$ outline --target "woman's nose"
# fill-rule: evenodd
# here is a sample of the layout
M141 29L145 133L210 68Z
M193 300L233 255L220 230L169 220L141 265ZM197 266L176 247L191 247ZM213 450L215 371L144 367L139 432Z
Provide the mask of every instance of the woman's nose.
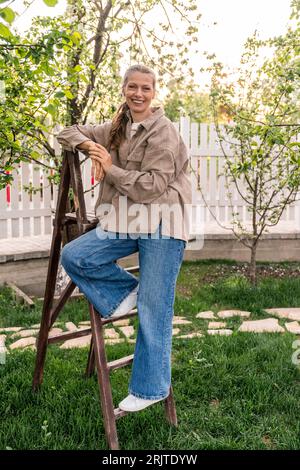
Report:
M135 95L137 96L141 96L142 94L142 89L136 89Z

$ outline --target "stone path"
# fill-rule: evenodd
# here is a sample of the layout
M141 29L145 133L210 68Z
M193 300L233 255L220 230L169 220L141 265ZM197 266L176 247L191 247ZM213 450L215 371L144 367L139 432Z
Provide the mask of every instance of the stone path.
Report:
M238 310L225 310L215 313L212 311L206 311L200 312L195 315L196 319L204 320L205 324L201 331L196 328L190 320L183 316L174 316L173 321L173 336L179 339L202 337L206 334L211 335L224 335L229 336L235 331L233 327L229 328L227 319L240 318L242 322L239 326L235 328L238 333L248 332L261 333L282 333L287 332L300 335L300 308L274 308L265 310L269 317L262 319L255 319L251 320L251 312ZM36 338L39 331L39 324L35 324L30 327L23 328L19 326L13 327L0 328L0 347L6 351L18 349L22 350L31 349L35 350ZM105 329L105 344L116 344L124 342L135 343L135 333L134 326L130 324L130 319L125 319L114 322L113 327L108 325ZM81 321L77 325L71 321L64 323L60 322L56 322L50 332L50 337L66 331L76 331L90 327L90 321ZM90 346L91 334L78 338L67 340L59 346L62 349L78 348ZM4 346L7 340L15 340L8 346ZM279 325L280 319L284 326Z

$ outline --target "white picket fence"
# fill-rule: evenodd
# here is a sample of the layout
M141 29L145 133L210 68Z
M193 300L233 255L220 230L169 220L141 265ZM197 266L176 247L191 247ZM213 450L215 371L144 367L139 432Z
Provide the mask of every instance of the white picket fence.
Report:
M189 150L192 181L193 203L193 223L200 214L201 222L209 226L212 233L219 226L215 221L215 216L221 225L230 227L232 210L227 195L226 181L223 172L224 158L218 140L214 125L206 124L190 123L189 118L181 118L180 123L175 123ZM33 163L26 163L22 162L18 170L15 170L13 183L10 187L10 202L7 201L7 189L0 190L0 239L52 234L52 221L56 204L58 188L50 185L47 179L48 171ZM85 161L82 167L82 174L85 191L85 200L88 213L93 212L99 189L88 191L91 187L91 159L86 159L82 153L81 158ZM299 219L300 208L298 201L284 211L282 222L298 231L300 227ZM239 212L241 220L248 221L248 214L246 210L246 205L233 186L231 201L235 211ZM41 188L34 194L30 195L23 189L24 185ZM56 153L60 152L59 144L52 140Z

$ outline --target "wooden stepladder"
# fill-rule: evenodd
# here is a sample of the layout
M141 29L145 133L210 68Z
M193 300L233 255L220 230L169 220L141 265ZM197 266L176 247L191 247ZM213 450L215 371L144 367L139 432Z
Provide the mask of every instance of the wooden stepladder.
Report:
M128 413L118 408L114 408L109 374L111 370L120 368L132 363L134 355L124 357L107 363L104 338L104 325L118 321L119 317L105 320L88 301L91 324L90 328L64 333L49 337L49 333L60 312L70 297L76 286L72 281L69 282L54 307L53 304L61 248L62 236L63 231L68 225L77 224L79 236L97 226L98 220L93 216L88 216L86 210L79 158L78 152L64 151L57 205L55 215L53 232L47 276L42 315L39 334L37 341L37 351L33 382L33 390L37 391L42 384L47 348L49 344L87 335L92 334L91 342L85 374L87 378L91 376L96 368L99 386L101 407L104 420L105 433L109 448L115 450L119 449L116 420ZM164 400L166 417L171 425L177 426L177 419L172 387L171 385L169 396ZM73 191L75 206L75 213L66 213L69 189L71 187ZM121 319L137 316L137 309L134 309ZM125 269L132 273L139 271L139 265Z

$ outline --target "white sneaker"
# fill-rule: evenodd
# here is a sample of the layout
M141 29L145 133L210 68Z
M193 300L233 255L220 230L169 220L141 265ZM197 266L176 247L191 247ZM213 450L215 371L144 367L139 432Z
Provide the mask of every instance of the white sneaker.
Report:
M166 397L164 398L157 399L153 400L149 399L144 399L133 396L135 395L130 394L122 401L118 405L121 410L129 412L134 412L139 411L155 403L166 399Z
M110 318L118 317L121 316L125 315L131 311L137 304L137 296L139 285L137 285L130 293L121 303L116 309L109 317Z

